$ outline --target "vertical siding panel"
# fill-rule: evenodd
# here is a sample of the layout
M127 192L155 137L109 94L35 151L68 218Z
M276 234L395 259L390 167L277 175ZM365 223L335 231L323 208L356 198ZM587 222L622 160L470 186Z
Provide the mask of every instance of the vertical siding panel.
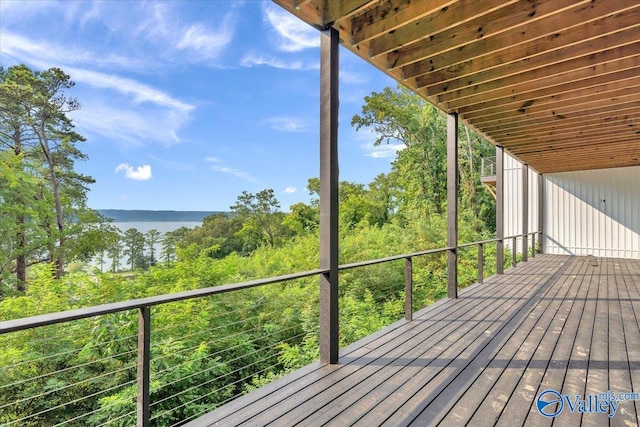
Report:
M574 253L580 255L592 254L596 256L633 258L640 259L640 167L548 174L544 178L545 194L544 225L547 236L545 249L547 253ZM517 207L510 212L510 228L507 233L511 235L521 233L521 208L518 173L516 161L509 163L512 168L509 175L512 182L510 196ZM530 230L537 229L537 185L533 184L530 193ZM532 177L529 182L536 183L536 178Z

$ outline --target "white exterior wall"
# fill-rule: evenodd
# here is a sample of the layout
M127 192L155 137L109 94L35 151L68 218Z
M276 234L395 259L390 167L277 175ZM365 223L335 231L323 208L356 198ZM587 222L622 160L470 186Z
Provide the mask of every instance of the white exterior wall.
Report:
M640 167L623 168L548 174L544 176L544 185L545 203L544 209L545 253L558 254L591 255L602 257L615 257L640 259Z
M522 198L522 163L505 153L504 161L504 237L519 235L523 233L522 222ZM538 220L538 174L530 168L528 182L528 233L539 231ZM518 253L522 253L522 246L521 239L518 239L516 249ZM512 248L512 239L505 240L505 245L510 251ZM531 236L528 243L531 245Z

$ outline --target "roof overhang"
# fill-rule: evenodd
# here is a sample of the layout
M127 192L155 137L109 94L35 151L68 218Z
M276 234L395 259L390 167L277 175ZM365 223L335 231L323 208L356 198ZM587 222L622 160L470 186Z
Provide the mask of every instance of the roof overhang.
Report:
M461 121L540 173L634 166L640 165L640 2L627 0L370 0L273 0L304 21L318 28L333 27L339 31L342 45L446 112L457 112Z

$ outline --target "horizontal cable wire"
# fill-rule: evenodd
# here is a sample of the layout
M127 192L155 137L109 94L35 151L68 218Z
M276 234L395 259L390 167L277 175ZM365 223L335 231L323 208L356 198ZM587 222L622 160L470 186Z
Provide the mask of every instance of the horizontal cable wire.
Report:
M0 409L37 398L38 398L57 392L85 383L90 383L100 378L114 374L120 372L126 371L137 367L137 365L129 365L129 366L95 376L61 387L57 389L51 390L41 393L37 395L24 398L8 403L0 407Z
M90 395L67 402L58 405L44 410L34 414L31 414L18 420L12 421L5 425L6 426L19 422L24 421L29 419L66 406L75 403L79 402L88 398L102 394L112 390L136 383L138 380L132 380L125 383L118 385L106 390L100 391Z
M260 330L263 325L259 325L252 329L242 330L234 334L226 335L222 338L217 339L212 341L205 341L198 343L198 345L187 348L181 349L173 353L160 356L154 357L154 361L161 360L173 356L177 354L181 354L188 351L194 350L200 346L204 342L207 344L213 344L232 338L245 334L248 332L252 332ZM203 357L209 357L214 356L222 352L229 350L229 348L208 355ZM262 336L250 341L244 341L247 342L253 342L257 339L264 338L275 335L273 334ZM279 333L293 329L299 326L294 325L294 326L279 331ZM168 370L157 372L158 373L164 372ZM198 358L193 360L199 360Z
M205 382L188 388L178 393L155 402L150 406L153 406L190 391L203 386L210 383L221 379L229 376L233 374L269 359L275 355L270 355L266 357L258 360L248 365L243 366L225 374L214 378ZM257 350L251 353L246 354L241 357L234 359L234 361L243 359L247 356L249 356L265 350L269 348L273 348L274 346L269 347ZM225 388L238 382L237 380L235 383L229 384L224 386ZM176 409L184 405L179 406L171 409L172 410ZM214 369L211 368L204 371ZM301 337L305 334L300 334ZM254 376L255 374L250 375ZM276 344L279 345L280 343Z
M0 370L4 370L9 368L13 368L27 364L41 361L60 356L74 353L78 353L85 349L89 349L104 346L104 344L113 343L120 341L137 338L137 335L132 335L113 340L96 343L86 347L78 348L71 350L53 354L45 356L38 358L30 359L10 365L5 365L1 367L0 366Z
M129 354L136 354L138 350L132 350L125 352L105 358L99 359L93 361L87 362L77 365L70 366L66 368L26 379L17 381L13 383L4 385L0 385L0 389L15 386L27 382L40 379L45 378L52 375L57 374L90 365L105 361Z
M181 405L166 411L159 416L163 416L174 410L200 400L213 394L216 393L224 388L245 382L250 378L254 377L265 372L271 368L265 368L249 376L240 379L221 388L216 389L206 394L200 396L192 400ZM217 406L221 406L237 398L244 393L235 395L219 403ZM177 423L172 425L171 427L178 425L184 422L186 420L182 420ZM200 413L201 414L207 412L206 410ZM158 416L153 418L160 418Z
M67 420L50 427L56 427L64 425L68 423L102 411L110 407L114 406L118 404L118 402L113 402L107 405L99 407L99 408L68 420ZM116 386L104 391L109 391L126 386L133 384L137 380L132 380L132 381ZM114 421L136 412L135 410L119 416Z

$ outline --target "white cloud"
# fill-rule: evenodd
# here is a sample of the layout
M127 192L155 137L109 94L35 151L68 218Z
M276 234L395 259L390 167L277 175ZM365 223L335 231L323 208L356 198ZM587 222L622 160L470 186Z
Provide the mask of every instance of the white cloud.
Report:
M269 125L272 129L280 131L289 132L298 132L305 131L307 127L306 123L301 119L293 117L274 117L263 120L263 123Z
M13 56L22 62L26 62L44 69L54 66L63 67L67 73L70 66L84 64L93 67L103 67L130 70L140 70L150 67L153 62L139 57L134 57L113 53L101 53L76 46L71 42L63 44L52 43L48 41L34 40L3 30L0 51L5 55Z
M239 169L233 168L225 165L223 161L217 158L213 157L206 157L205 160L211 164L211 169L214 171L230 175L247 182L258 185L263 185L260 181L248 173Z
M267 3L263 3L263 14L265 21L271 25L278 35L279 40L277 46L279 50L287 52L297 52L309 48L315 48L320 46L320 33L315 29L303 22L293 15L277 8Z
M76 69L70 68L69 73L74 80L88 84L94 87L114 90L123 94L131 96L135 102L140 103L146 102L169 108L183 112L188 112L194 109L194 106L183 102L172 97L165 92L134 80L113 75L88 70Z
M149 142L175 143L180 141L178 133L182 126L190 120L190 114L196 106L180 100L161 90L132 79L71 65L83 63L118 67L129 62L128 58L112 54L103 56L79 49L62 47L46 42L40 42L3 32L0 47L2 53L16 57L22 62L29 63L39 68L58 66L64 69L79 86L75 87L92 91L82 95L83 108L71 114L77 125L86 131L134 144Z
M227 12L218 26L214 27L203 24L209 20L201 22L191 22L180 17L180 12L169 2L151 2L149 3L139 3L140 13L145 19L138 18L131 30L132 36L142 37L147 40L157 48L159 54L175 63L184 62L185 58L192 63L203 63L216 67L221 66L216 61L231 43L234 37L236 20L234 11Z
M292 186L289 186L284 189L284 191L285 193L292 194L296 192L297 190L297 188Z
M358 131L354 131L353 135L354 139L361 142L360 146L366 157L379 158L394 158L398 152L406 148L406 144L399 142L392 142L386 143L384 142L377 146L374 145L377 138L377 135L373 129L367 128L363 128Z
M120 163L116 168L115 173L124 172L126 177L130 179L143 181L150 180L152 176L151 166L147 164L139 166L135 168L126 163Z
M383 144L374 147L373 145L362 145L366 152L365 156L369 157L378 158L394 158L398 152L406 148L404 144L400 143L394 144Z
M354 72L344 69L340 69L339 73L340 83L354 84L358 85L361 84L365 84L369 82L369 78L365 74L361 73Z
M181 142L179 131L189 120L189 113L178 110L174 110L152 105L138 105L127 103L124 99L119 101L105 98L120 98L106 92L101 96L83 98L83 108L70 114L80 133L86 133L100 135L128 146L141 146L153 143L159 143L170 145Z
M185 32L174 46L180 50L190 52L194 55L194 58L210 59L216 59L232 41L233 33L229 18L226 18L218 31L213 31L200 24L191 24L188 28L180 30Z

